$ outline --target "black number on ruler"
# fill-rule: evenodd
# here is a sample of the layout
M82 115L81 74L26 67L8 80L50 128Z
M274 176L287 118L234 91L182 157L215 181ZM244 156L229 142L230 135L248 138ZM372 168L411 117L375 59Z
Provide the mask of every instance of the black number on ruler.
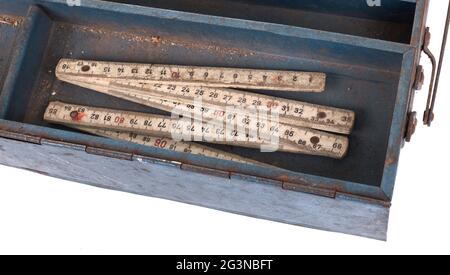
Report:
M241 97L238 99L238 103L246 103L247 99L245 97Z
M340 149L338 150L342 149L343 145L342 147L342 144L338 143L334 143L333 146L334 149Z
M293 137L295 133L294 131L286 130L285 133L286 136Z
M294 111L294 113L302 115L304 111L304 110L299 108L295 108Z

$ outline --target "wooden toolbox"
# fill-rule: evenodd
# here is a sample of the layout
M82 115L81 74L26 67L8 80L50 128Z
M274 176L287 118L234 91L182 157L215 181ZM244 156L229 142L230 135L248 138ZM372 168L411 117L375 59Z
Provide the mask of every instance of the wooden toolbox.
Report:
M420 81L419 61L426 30L427 0L407 1L387 0L379 7L373 7L365 0L330 1L326 0L281 1L211 0L131 1L0 0L0 163L33 171L47 175L102 187L177 201L275 221L380 239L386 239L389 210L401 148L412 127L412 96ZM353 110L356 117L354 128L349 137L349 149L346 158L337 159L281 152L263 153L258 150L227 145L215 145L215 148L270 165L246 164L135 144L92 135L66 127L44 122L43 116L49 102L58 101L138 112L164 114L158 110L59 81L55 76L55 68L62 58L107 61L321 72L327 75L326 90L321 93L301 93L267 90L257 91L263 94ZM1 181L8 180L0 175Z

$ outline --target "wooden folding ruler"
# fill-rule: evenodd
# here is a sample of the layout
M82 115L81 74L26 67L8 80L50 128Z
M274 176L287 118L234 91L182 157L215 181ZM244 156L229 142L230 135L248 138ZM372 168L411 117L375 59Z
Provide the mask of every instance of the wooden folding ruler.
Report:
M188 113L194 120L179 119L148 114L136 113L55 102L50 103L45 115L47 121L69 125L95 134L150 145L146 140L158 140L153 146L160 144L160 137L165 138L166 146L178 148L183 148L195 154L201 151L203 155L219 154L214 150L210 153L203 145L197 149L192 140L254 148L270 147L274 137L277 141L275 150L293 153L300 153L339 158L344 157L348 149L348 138L339 134L349 134L353 128L355 116L352 111L274 97L232 89L237 88L308 92L322 92L325 88L325 74L306 72L256 70L242 69L182 66L89 61L62 59L56 68L56 75L60 80L103 93L169 112L177 112L185 117ZM219 155L218 158L238 158L230 155ZM261 120L266 115L277 120ZM178 141L168 139L176 135ZM261 133L265 133L265 138L261 138Z

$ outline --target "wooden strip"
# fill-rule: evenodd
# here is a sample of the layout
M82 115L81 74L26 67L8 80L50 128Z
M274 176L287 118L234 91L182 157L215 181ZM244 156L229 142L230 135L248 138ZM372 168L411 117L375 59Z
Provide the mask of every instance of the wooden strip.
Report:
M134 80L142 82L168 82L172 84L214 87L221 87L251 89L280 90L283 91L323 92L325 89L326 75L323 73L269 70L230 68L207 67L152 64L144 64L112 62L62 59L59 63L56 70L57 75L81 75L95 77L104 77L109 79L122 80Z
M241 127L234 125L211 125L200 122L184 119L178 119L162 116L91 107L87 106L68 104L57 102L51 102L46 110L44 119L53 122L79 126L97 127L115 130L155 135L159 137L177 137L187 141L203 141L212 143L227 144L259 149L276 149L280 151L317 155L337 158L341 158L346 154L348 147L348 138L310 129L277 124L273 126L267 121L246 127Z

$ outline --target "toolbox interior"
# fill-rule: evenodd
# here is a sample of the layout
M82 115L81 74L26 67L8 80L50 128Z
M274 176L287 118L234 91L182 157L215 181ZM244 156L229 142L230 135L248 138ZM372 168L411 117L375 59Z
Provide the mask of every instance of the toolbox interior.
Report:
M160 8L165 8L196 13L251 20L269 22L294 26L373 38L409 44L414 21L415 3L406 1L392 0L381 1L381 5L372 6L367 3L373 2L375 5L377 1L355 0L338 1L334 0L170 0L154 0L150 1L144 0L113 0L114 2L129 3Z
M14 40L19 29L22 23L23 18L18 16L13 16L8 14L0 12L0 73L0 83L3 83L5 78L8 71L8 66L13 49Z
M57 129L72 130L46 123L42 120L44 111L49 101L58 100L71 103L152 113L163 113L154 109L104 95L58 81L54 75L54 70L60 58L71 58L133 62L273 69L327 72L327 87L324 93L308 93L260 91L265 94L354 110L356 114L356 126L350 137L350 148L347 156L342 160L288 153L262 153L257 150L228 146L215 146L224 150L296 172L373 186L380 186L384 168L390 131L399 82L403 56L399 53L343 44L331 41L291 36L258 30L161 18L156 15L130 15L125 12L117 12L87 7L70 8L62 4L50 3L41 6L52 22L45 50L42 54L36 53L33 58L39 59L39 70L28 76L33 82L32 89L13 93L7 101L7 111L2 119ZM15 35L17 27L0 24L0 77L5 74L12 39L3 39ZM26 8L0 0L0 17L10 6L12 12L25 17ZM410 24L414 16L412 8L409 18L400 24ZM406 43L406 38L397 33L394 37ZM365 36L373 36L372 29L368 28ZM283 9L289 6L290 1L283 1ZM305 5L309 9L314 10L315 5ZM139 148L132 153L142 153ZM212 165L206 159L204 165ZM270 5L274 1L263 1ZM397 22L393 22L393 27L397 28Z

